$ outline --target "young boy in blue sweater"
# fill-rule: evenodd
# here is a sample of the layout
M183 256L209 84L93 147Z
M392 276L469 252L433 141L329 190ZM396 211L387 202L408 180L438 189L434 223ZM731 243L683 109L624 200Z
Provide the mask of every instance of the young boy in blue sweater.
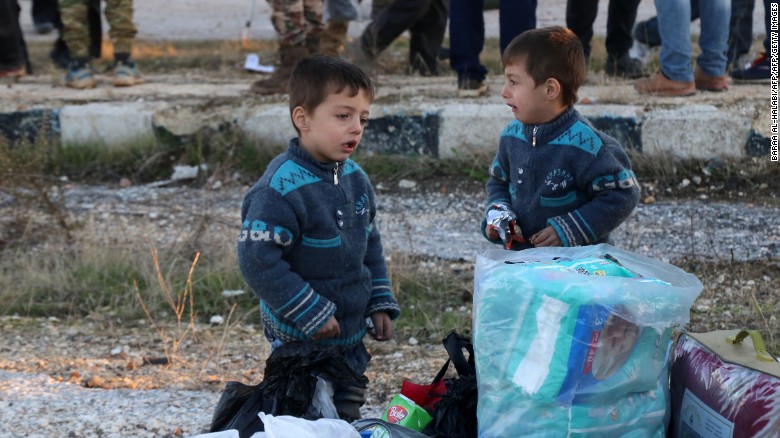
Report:
M361 140L374 96L374 87L369 77L356 66L337 58L315 56L299 62L292 73L289 85L291 119L299 136L290 140L287 150L272 160L261 178L245 195L241 212L242 226L237 245L239 267L244 278L259 298L265 336L275 346L292 341L307 341L340 349L353 369L360 375L364 374L370 357L362 341L366 333L366 317L373 322L372 336L379 341L389 340L393 334L392 320L398 317L400 310L392 294L378 229L375 225L376 206L372 187L367 176L355 162L349 159ZM359 407L366 401L364 388L336 386L333 400L340 417L349 421L360 418Z
M516 117L502 132L497 153L491 165L487 184L488 206L481 228L490 242L501 243L514 250L532 247L589 245L608 241L610 232L627 218L638 202L639 188L628 158L616 140L597 130L574 109L578 89L584 82L586 74L583 49L577 36L566 28L556 26L526 31L512 40L503 54L505 82L501 95Z

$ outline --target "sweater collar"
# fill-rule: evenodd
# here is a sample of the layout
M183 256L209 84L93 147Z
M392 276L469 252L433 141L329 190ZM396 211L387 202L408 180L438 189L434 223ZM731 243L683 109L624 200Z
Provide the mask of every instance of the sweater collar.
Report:
M555 118L549 122L541 124L530 125L524 125L523 129L523 133L529 142L533 142L534 135L536 139L536 145L540 145L545 144L557 137L563 129L562 128L568 127L575 117L577 113L572 105Z
M310 153L300 146L299 139L300 138L296 137L290 140L288 146L288 153L306 163L312 167L323 171L332 173L335 168L344 164L344 162L338 162L322 163L315 159Z

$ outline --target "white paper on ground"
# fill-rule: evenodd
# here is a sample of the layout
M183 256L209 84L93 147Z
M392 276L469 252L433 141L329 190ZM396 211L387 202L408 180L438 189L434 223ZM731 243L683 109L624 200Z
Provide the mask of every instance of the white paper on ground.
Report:
M274 73L274 65L264 65L260 64L260 57L256 54L252 53L247 55L244 66L245 70L257 72L262 73Z

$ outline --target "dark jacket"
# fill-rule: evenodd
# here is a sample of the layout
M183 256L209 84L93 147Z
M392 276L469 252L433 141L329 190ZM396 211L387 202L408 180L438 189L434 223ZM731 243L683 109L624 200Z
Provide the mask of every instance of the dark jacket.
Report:
M374 224L376 209L373 191L366 174L351 159L341 163L319 163L292 139L286 151L274 159L258 182L246 193L241 211L242 225L237 247L239 267L246 281L261 301L261 313L267 333L273 338L285 341L310 339L334 314L340 325L340 337L317 341L323 345L350 346L361 342L366 330L365 318L374 312L387 311L394 320L399 314L399 308L392 295L379 233Z
M487 183L488 207L495 203L504 203L515 213L524 238L528 241L531 236L549 225L555 229L564 247L608 242L610 232L622 223L634 209L639 199L639 186L627 156L616 140L597 130L572 107L550 122L539 125L525 125L516 120L510 123L501 134L498 151L490 168L490 176ZM515 243L511 249L524 249L531 245ZM486 223L482 221L483 234Z

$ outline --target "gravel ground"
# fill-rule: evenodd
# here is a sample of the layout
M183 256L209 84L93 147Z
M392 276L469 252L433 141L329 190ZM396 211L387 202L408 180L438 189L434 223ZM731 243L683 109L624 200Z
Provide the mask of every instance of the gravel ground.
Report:
M748 260L780 257L780 217L775 206L764 206L748 202L741 203L713 202L706 199L688 200L668 199L646 204L639 204L628 220L613 233L614 244L667 262L685 256L709 259ZM99 239L104 239L117 232L118 225L131 235L145 235L151 231L164 245L187 235L180 232L183 224L208 216L215 225L227 231L237 229L244 188L201 190L184 187L166 187L156 184L120 189L101 187L70 186L64 189L66 204L69 210L91 224L87 229ZM474 260L477 253L491 247L477 231L485 204L484 192L479 187L453 188L443 187L439 190L423 190L414 181L402 182L401 186L415 186L407 189L378 186L378 224L383 236L383 243L388 251L459 260ZM0 197L0 209L4 202Z
M0 436L52 437L187 436L202 432L208 424L224 380L257 381L261 367L254 356L248 366L245 354L263 341L252 326L239 341L231 341L233 353L223 352L224 361L205 375L217 375L204 383L203 369L155 370L143 365L142 355L159 345L148 326L129 341L125 328L119 336L101 336L101 325L75 329L54 321L37 321L19 326L6 318L3 330L8 346L0 347ZM122 241L127 244L148 238L161 247L191 238L191 231L206 224L203 232L223 239L230 246L239 221L239 208L244 187L225 188L217 184L208 189L196 189L165 182L143 186L119 188L67 184L51 192L53 200L64 198L70 218L85 224L82 239L92 238L97 242ZM665 200L639 205L628 221L614 234L615 244L658 259L673 260L682 257L745 260L780 256L780 221L776 208L746 203L711 202L700 200ZM484 204L484 193L476 186L433 188L407 180L400 185L408 188L378 186L379 222L387 252L423 255L451 261L471 262L479 252L488 247L476 230ZM444 361L441 346L409 345L409 339L375 346L370 376L372 389L363 415L376 417L403 377L422 382L432 377ZM9 193L0 194L0 217L8 218L18 203ZM31 336L31 327L44 333Z

